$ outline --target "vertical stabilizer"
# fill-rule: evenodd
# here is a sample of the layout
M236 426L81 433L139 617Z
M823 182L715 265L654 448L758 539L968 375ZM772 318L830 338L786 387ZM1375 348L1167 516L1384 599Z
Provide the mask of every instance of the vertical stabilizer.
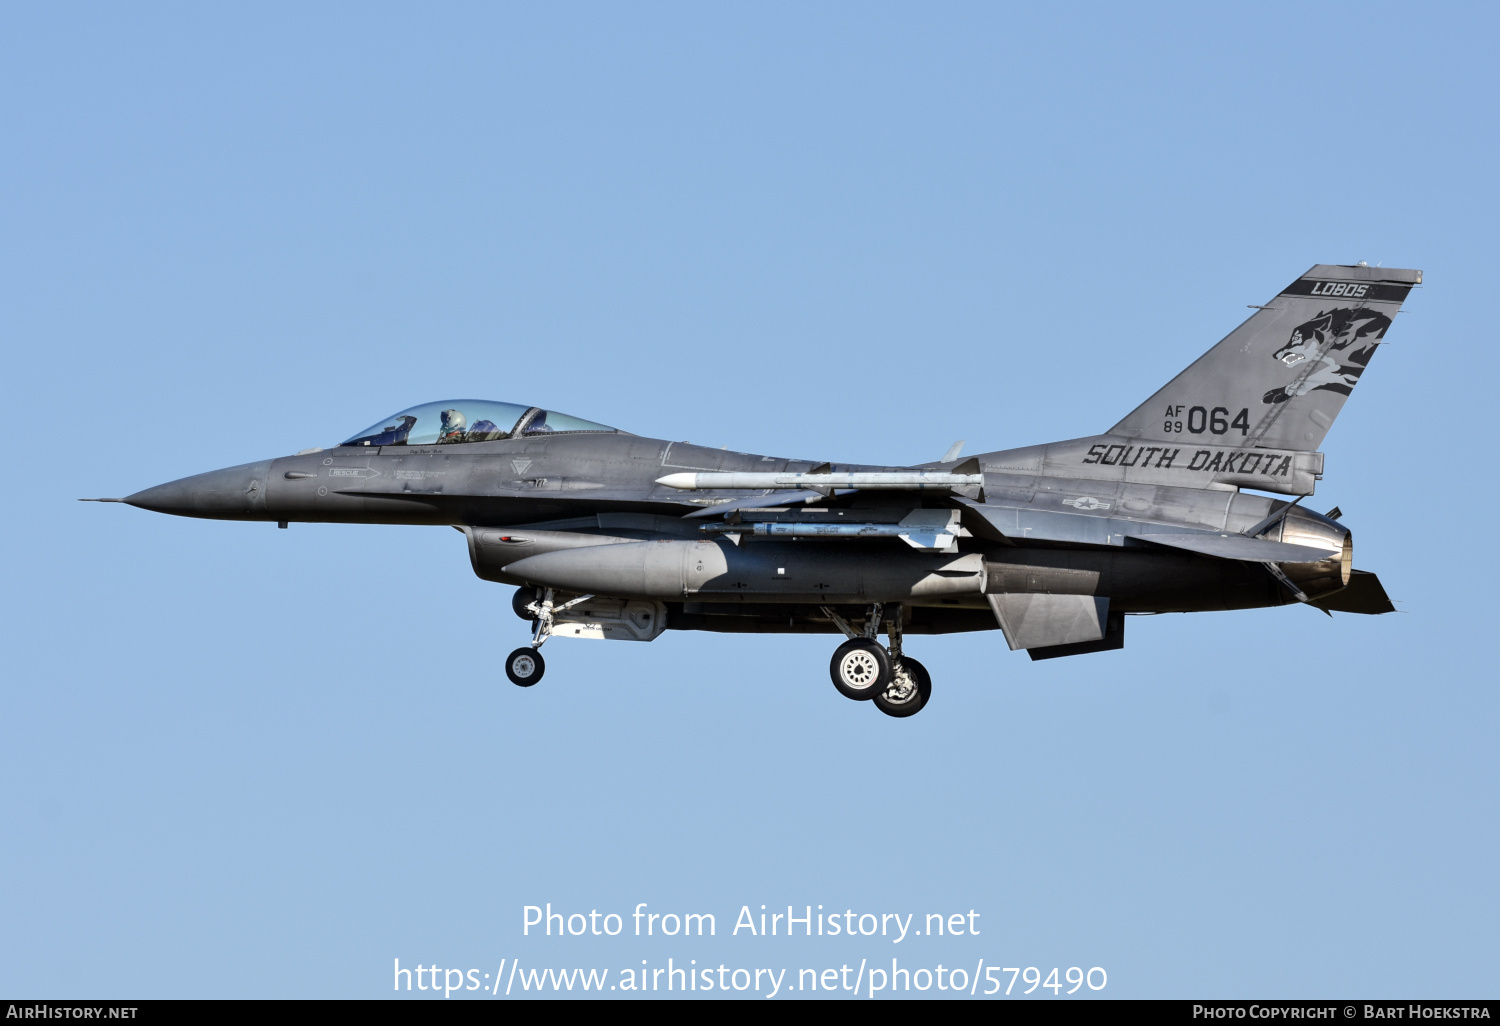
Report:
M1309 451L1318 449L1411 288L1422 282L1422 271L1362 266L1315 265L1108 432L1128 437L1179 440L1212 440L1220 444Z

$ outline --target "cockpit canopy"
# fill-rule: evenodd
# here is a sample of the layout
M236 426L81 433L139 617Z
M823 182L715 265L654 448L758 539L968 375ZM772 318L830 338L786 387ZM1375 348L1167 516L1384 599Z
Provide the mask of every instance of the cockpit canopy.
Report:
M456 400L429 403L413 407L386 418L340 444L344 446L392 446L453 444L567 432L606 432L617 433L617 429L556 412L514 404L482 400Z

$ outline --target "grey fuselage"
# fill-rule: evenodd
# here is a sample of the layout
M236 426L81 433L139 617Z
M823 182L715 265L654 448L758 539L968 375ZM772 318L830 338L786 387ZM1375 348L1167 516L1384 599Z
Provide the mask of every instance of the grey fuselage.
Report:
M452 445L336 447L214 471L144 490L124 500L134 506L177 515L246 521L449 525L464 531L474 571L485 580L666 602L670 628L754 632L835 632L824 607L856 609L878 602L905 604L910 633L936 633L997 628L986 594L1002 592L1109 596L1111 613L1218 610L1280 605L1297 600L1258 564L1194 554L1135 540L1138 533L1242 533L1287 503L1242 492L1192 464L1209 462L1187 450L1168 461L1159 442L1129 465L1130 441L1104 436L973 457L985 478L978 496L857 491L777 509L778 494L676 490L656 482L673 471L806 473L816 464L617 433L579 432ZM953 552L915 550L894 539L736 539L703 531L730 503L764 519L894 521L914 507L960 507L965 529ZM1347 536L1340 524L1294 509L1303 531ZM832 471L892 471L906 468L824 463ZM1124 450L1104 464L1097 454L1117 444ZM925 470L950 470L956 462L923 465ZM773 512L756 513L757 500Z

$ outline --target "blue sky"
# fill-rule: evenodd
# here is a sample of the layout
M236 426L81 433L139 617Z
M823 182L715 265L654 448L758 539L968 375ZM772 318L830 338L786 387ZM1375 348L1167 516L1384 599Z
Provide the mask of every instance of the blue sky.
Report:
M1117 997L1495 996L1497 775L1490 549L1481 517L1495 505L1493 449L1496 13L1489 5L445 5L150 5L9 7L0 13L0 285L8 423L0 774L0 993L33 996L385 996L400 964L634 967L642 961L824 969L850 962L1105 968ZM554 408L641 434L789 457L903 463L1091 434L1109 427L1311 264L1360 260L1427 272L1329 438L1315 508L1343 507L1360 568L1377 571L1403 612L1372 619L1290 609L1133 619L1124 652L1031 664L996 633L910 641L936 681L930 707L895 722L840 698L826 679L829 639L669 634L649 645L554 641L544 683L523 692L504 681L500 659L526 636L504 589L477 580L450 529L212 523L73 501L325 444L413 404L469 395ZM742 905L908 914L979 911L981 936L887 939L726 937ZM550 902L559 910L715 912L714 939L522 937L522 907Z

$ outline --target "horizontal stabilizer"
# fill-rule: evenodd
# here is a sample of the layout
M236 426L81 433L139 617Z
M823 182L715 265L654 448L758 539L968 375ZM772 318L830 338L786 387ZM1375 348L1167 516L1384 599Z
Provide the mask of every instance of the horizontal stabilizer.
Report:
M1310 604L1325 611L1367 614L1381 614L1397 611L1374 573L1353 569L1348 585L1334 594L1315 600Z
M1108 612L1109 599L1090 595L1062 595L1035 593L1007 593L986 595L1011 650L1039 648L1099 641L1104 638Z
M1290 544L1235 534L1179 533L1131 534L1134 539L1219 558L1266 563L1301 563L1320 562L1335 556L1335 552L1315 547Z

